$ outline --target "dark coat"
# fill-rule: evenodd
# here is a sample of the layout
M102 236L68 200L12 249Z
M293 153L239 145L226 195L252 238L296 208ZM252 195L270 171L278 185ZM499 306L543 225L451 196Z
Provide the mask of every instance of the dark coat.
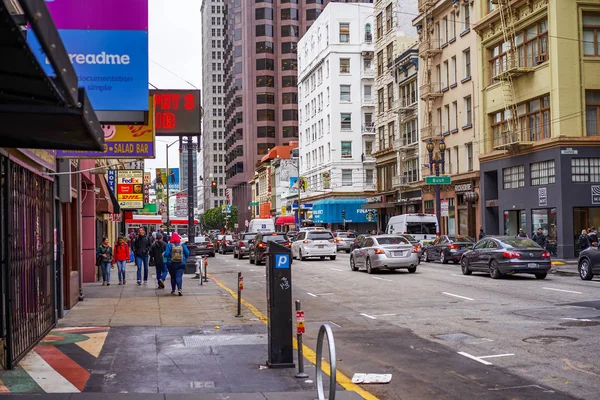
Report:
M539 245L544 249L547 243L547 237L542 233L536 233L533 237L532 239Z
M132 248L135 256L140 257L144 257L148 255L152 244L152 240L150 236L146 235L142 236L138 235L133 242Z
M584 250L589 247L591 246L591 244L589 236L585 234L581 234L579 238L579 245L580 251Z
M152 245L150 249L150 257L153 258L155 265L159 265L159 266L164 264L163 257L163 253L168 245L163 241L158 241L157 239Z

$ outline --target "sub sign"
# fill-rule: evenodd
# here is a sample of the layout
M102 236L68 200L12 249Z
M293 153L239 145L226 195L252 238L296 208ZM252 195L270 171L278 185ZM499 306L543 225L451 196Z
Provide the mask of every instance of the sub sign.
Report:
M296 311L296 315L297 331L298 334L304 334L305 332L305 318L304 311Z

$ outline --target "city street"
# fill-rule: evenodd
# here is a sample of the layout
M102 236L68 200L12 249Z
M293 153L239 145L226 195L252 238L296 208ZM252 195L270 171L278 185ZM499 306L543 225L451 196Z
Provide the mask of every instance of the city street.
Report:
M458 264L421 263L414 275L403 270L370 275L363 271L351 272L348 255L339 253L336 261L324 260L294 261L292 267L294 299L301 300L307 323L306 345L314 349L318 326L328 321L334 330L339 370L351 378L354 373L392 373L391 383L384 385L363 385L365 389L382 399L402 399L531 398L597 398L597 389L600 384L600 370L596 357L600 345L596 337L600 320L600 299L598 295L599 280L585 282L574 276L549 275L545 280L536 280L534 276L522 275L495 280L484 274L462 275ZM265 267L249 264L248 259L236 260L231 254L210 260L209 274L230 288L235 288L238 270L244 275L244 299L266 314L265 283Z

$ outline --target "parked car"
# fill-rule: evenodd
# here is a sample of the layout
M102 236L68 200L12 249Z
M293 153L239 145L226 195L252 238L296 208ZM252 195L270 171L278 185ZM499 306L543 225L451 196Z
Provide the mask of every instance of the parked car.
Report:
M298 232L294 231L288 231L286 234L286 236L290 242L293 242L293 240Z
M396 236L401 236L405 238L416 248L419 259L421 259L421 258L423 254L423 247L421 243L413 236L409 234L399 234Z
M234 248L234 239L232 235L225 235L221 238L218 249L219 253L224 255L228 253L228 252L232 252Z
M600 274L600 246L592 246L580 252L578 262L578 269L581 280L591 280L595 274Z
M537 243L530 239L504 236L487 236L475 244L474 248L464 253L461 259L461 267L463 275L469 275L473 272L488 272L493 279L497 279L507 274L523 273L534 274L537 279L545 279L551 267L551 257L549 252L540 247Z
M213 239L213 243L216 249L219 249L221 241L225 235L221 234L217 234Z
M191 255L200 256L208 255L210 257L215 257L215 253L216 251L214 245L208 236L203 236L195 238L195 253L190 249Z
M356 249L361 247L362 241L363 243L366 238L371 236L371 234L359 234L354 240L351 246L351 252Z
M256 236L256 233L244 233L236 240L233 252L234 252L234 258L242 259L249 254L249 249L250 245L253 241Z
M459 263L464 253L469 250L472 249L475 243L470 237L459 235L442 235L435 239L433 243L425 248L423 252L423 257L425 262L434 261L439 261L443 264L447 264L450 260L456 264Z
M250 245L249 252L249 259L250 263L258 265L264 260L268 245L269 242L274 242L290 248L291 244L283 233L272 232L268 233L264 232L256 234L255 238Z
M420 261L417 248L404 237L399 235L377 235L367 237L363 242L361 247L352 251L350 258L350 266L352 271L357 271L361 268L365 268L370 275L378 270L392 270L405 268L411 273L415 273Z
M350 254L352 245L357 235L351 232L337 232L336 235L335 242L337 246L337 251L342 250Z
M332 260L336 260L337 247L332 232L327 230L315 229L316 230L304 231L300 231L296 236L292 245L292 258L297 258L303 261L310 257L319 257L324 260L327 256Z

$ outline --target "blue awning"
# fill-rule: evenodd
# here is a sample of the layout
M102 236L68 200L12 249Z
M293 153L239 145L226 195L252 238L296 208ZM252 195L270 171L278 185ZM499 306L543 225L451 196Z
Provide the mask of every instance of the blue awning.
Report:
M350 223L368 223L377 221L377 211L374 209L363 209L362 206L367 203L365 198L336 198L332 199L319 200L313 203L313 221L318 224L337 223L343 223L342 211L345 210L346 216L345 222ZM366 217L370 210L374 217L373 221L369 221Z

